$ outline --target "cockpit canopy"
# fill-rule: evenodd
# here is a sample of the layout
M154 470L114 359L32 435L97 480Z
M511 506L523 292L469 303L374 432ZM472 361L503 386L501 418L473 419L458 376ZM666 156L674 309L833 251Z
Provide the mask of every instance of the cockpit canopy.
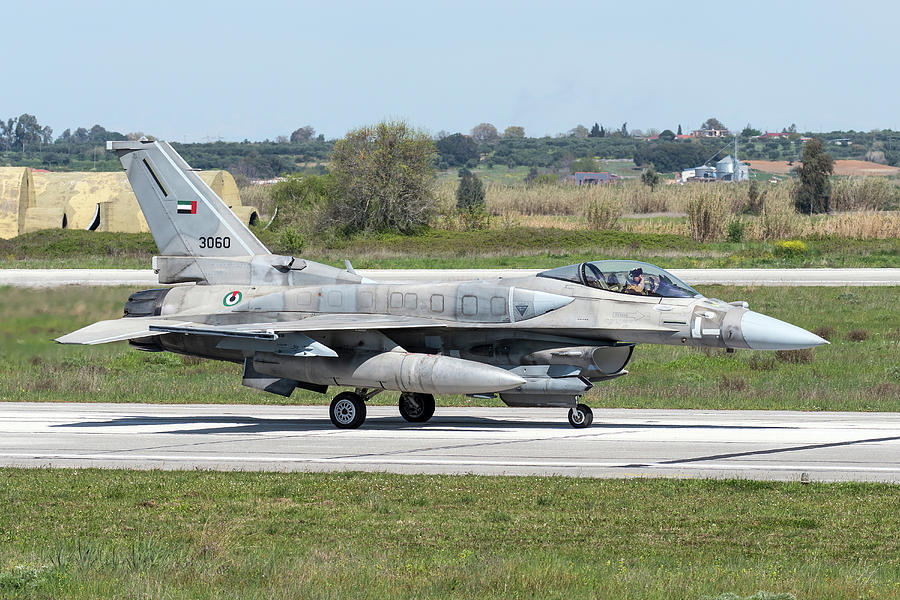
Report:
M622 260L603 260L570 265L542 272L536 276L567 281L591 287L615 292L656 297L679 298L703 297L702 295L670 273L654 265L638 261Z

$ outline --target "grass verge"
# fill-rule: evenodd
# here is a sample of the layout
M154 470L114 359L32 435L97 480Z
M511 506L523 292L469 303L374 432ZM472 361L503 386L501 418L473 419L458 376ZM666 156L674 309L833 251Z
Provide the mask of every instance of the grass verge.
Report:
M668 268L896 267L900 267L900 238L858 240L839 237L805 239L804 251L786 255L778 250L777 242L699 243L686 236L669 233L647 233L510 225L482 231L455 231L428 229L417 235L384 234L343 238L328 236L313 240L300 254L305 258L342 267L344 259L349 258L357 268L551 268L582 261L609 258L628 258L650 262ZM46 230L0 241L0 268L150 268L150 258L158 252L150 234L130 234L61 230ZM258 234L273 252L288 252L279 247L280 237L260 230Z
M222 598L396 598L632 598L666 599L757 598L897 598L900 593L900 522L895 486L875 484L810 484L737 481L607 480L525 477L426 476L350 473L314 474L0 469L0 532L0 594L5 598Z
M832 410L843 411L900 411L900 371L896 359L900 346L900 334L894 306L898 290L890 287L854 288L757 288L704 286L702 293L727 300L748 300L752 309L820 333L833 344L812 350L782 353L741 351L732 354L658 345L638 345L626 377L598 384L584 399L596 407ZM0 288L0 401L47 401L268 403L325 404L331 397L298 390L288 399L241 387L239 365L188 358L166 353L141 353L122 343L93 346L64 346L53 343L52 339L98 320L118 317L132 288L72 288L41 290L18 288ZM481 400L458 396L442 396L437 401L443 406L500 405L499 400ZM396 395L388 393L374 397L373 404L395 404Z

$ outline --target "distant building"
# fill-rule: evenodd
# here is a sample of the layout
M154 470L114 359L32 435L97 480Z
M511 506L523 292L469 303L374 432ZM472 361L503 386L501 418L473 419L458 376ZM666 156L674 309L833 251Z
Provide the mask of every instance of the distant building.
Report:
M677 140L692 139L694 136L688 134L684 134L680 135L676 134L674 138L675 139ZM656 135L645 138L650 141L658 140L659 139L659 135Z
M574 175L576 185L590 185L614 183L620 179L617 175L606 172L576 172Z
M744 181L749 180L749 165L740 161L736 161L730 154L716 163L716 179L719 181Z
M790 134L786 132L766 132L766 133L756 136L751 137L752 140L766 141L785 138L789 138Z
M727 137L730 135L727 129L700 129L692 131L691 136L695 138L722 138Z
M694 178L704 180L716 180L716 168L708 165L704 165L702 166L696 167L693 169L694 173Z

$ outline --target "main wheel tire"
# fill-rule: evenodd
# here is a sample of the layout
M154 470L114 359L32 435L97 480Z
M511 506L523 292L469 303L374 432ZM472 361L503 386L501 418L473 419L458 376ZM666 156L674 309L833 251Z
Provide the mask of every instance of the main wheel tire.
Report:
M399 401L399 410L402 417L409 422L416 423L427 422L433 416L435 409L435 403L434 396L430 394L418 393L401 393Z
M586 405L582 404L578 404L575 408L570 409L568 415L568 419L571 426L575 428L587 428L592 424L593 418L592 410Z
M334 397L331 403L329 412L332 423L339 428L351 429L360 427L364 422L366 418L366 406L361 396L353 392L343 392Z

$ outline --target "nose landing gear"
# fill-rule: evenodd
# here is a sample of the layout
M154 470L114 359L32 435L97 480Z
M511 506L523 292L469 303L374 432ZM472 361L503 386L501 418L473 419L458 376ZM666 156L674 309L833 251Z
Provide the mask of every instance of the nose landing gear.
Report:
M586 404L577 404L575 408L570 408L568 415L568 419L571 426L575 428L587 428L592 424L593 418L592 410Z

